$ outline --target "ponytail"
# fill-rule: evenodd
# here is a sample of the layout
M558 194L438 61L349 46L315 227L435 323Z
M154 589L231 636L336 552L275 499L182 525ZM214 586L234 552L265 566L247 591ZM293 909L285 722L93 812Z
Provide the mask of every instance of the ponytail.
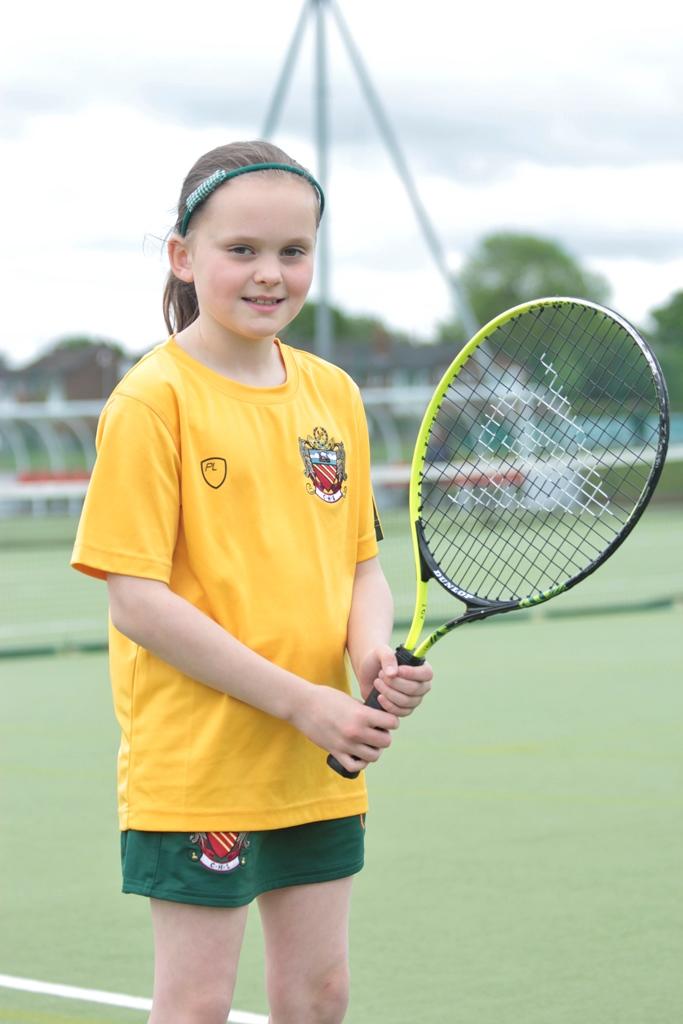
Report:
M195 288L193 283L187 283L182 281L169 271L163 293L163 314L167 330L169 334L179 333L192 323L197 318L199 311Z

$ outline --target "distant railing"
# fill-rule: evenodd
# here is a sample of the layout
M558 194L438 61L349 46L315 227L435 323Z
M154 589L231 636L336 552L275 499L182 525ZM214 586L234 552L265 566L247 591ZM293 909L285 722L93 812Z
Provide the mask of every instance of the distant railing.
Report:
M91 469L95 456L95 433L98 418L104 403L100 401L50 401L45 403L0 401L0 473L16 475L29 473L39 468L50 472L55 476L76 469ZM363 394L373 444L380 449L382 461L399 462L405 454L406 443L414 432L413 424L418 419L430 396L430 388L397 387L393 388L367 388ZM400 428L407 420L408 430Z
M39 516L56 512L77 513L84 497L90 472L95 458L95 435L98 418L104 403L100 401L25 403L0 401L0 516L29 514ZM412 449L417 428L432 392L431 386L367 388L362 391L370 431L374 465L373 478L375 488L389 498L407 487ZM683 414L673 414L668 462L683 463Z

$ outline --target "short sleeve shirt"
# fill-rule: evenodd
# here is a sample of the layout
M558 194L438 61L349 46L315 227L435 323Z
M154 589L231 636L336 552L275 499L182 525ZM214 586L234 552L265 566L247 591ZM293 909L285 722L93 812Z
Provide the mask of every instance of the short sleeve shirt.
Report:
M97 456L71 561L82 572L104 579L110 573L160 580L260 655L310 681L350 691L344 651L356 564L377 554L366 423L359 391L345 372L313 356L280 344L287 380L279 387L252 388L226 378L193 359L172 338L149 353L121 381L104 408L98 429ZM165 830L268 829L361 813L367 808L364 780L344 780L327 767L325 753L290 725L187 676L122 635L110 623L110 667L116 713L121 729L118 769L119 816L121 829Z

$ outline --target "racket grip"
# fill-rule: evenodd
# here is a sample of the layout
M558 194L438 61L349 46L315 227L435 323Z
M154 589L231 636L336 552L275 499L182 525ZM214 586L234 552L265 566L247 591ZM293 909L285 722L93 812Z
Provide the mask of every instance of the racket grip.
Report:
M425 659L420 657L416 657L401 644L395 650L395 652L398 664L417 666L424 664ZM341 776L348 779L356 779L360 773L360 770L352 771L346 769L331 753L327 759L327 765ZM383 710L378 701L378 691L373 687L364 704L376 709Z
M354 771L350 771L343 766L332 754L329 754L327 758L327 765L345 779L356 779L360 773L359 770Z
M351 771L347 769L330 753L327 759L327 765L341 776L348 779L356 779L360 773L360 770ZM379 693L374 686L364 703L365 705L376 709L383 710L378 702Z

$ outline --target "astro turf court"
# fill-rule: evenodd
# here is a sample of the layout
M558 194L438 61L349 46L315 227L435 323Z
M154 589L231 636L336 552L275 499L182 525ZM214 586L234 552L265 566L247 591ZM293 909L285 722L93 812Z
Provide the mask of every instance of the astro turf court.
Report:
M461 630L430 652L437 676L435 691L418 714L404 722L391 751L370 772L367 867L357 880L353 918L353 994L348 1024L675 1024L683 1018L683 634L682 588L683 518L679 508L652 508L626 545L592 580L545 607ZM115 732L104 653L79 651L74 633L71 653L0 658L1 974L138 996L151 993L151 939L146 900L119 894L114 784ZM69 646L53 623L90 621L89 641L101 634L104 588L63 568L69 555L63 540L40 547L13 545L0 552L0 572L9 583L9 610L25 650L50 634L55 650ZM144 1021L145 1012L20 992L0 986L0 1022ZM235 1007L265 1015L257 915L254 911L243 955ZM384 516L388 535L384 560L399 598L399 619L411 611L410 574L399 571L406 542L399 515Z

